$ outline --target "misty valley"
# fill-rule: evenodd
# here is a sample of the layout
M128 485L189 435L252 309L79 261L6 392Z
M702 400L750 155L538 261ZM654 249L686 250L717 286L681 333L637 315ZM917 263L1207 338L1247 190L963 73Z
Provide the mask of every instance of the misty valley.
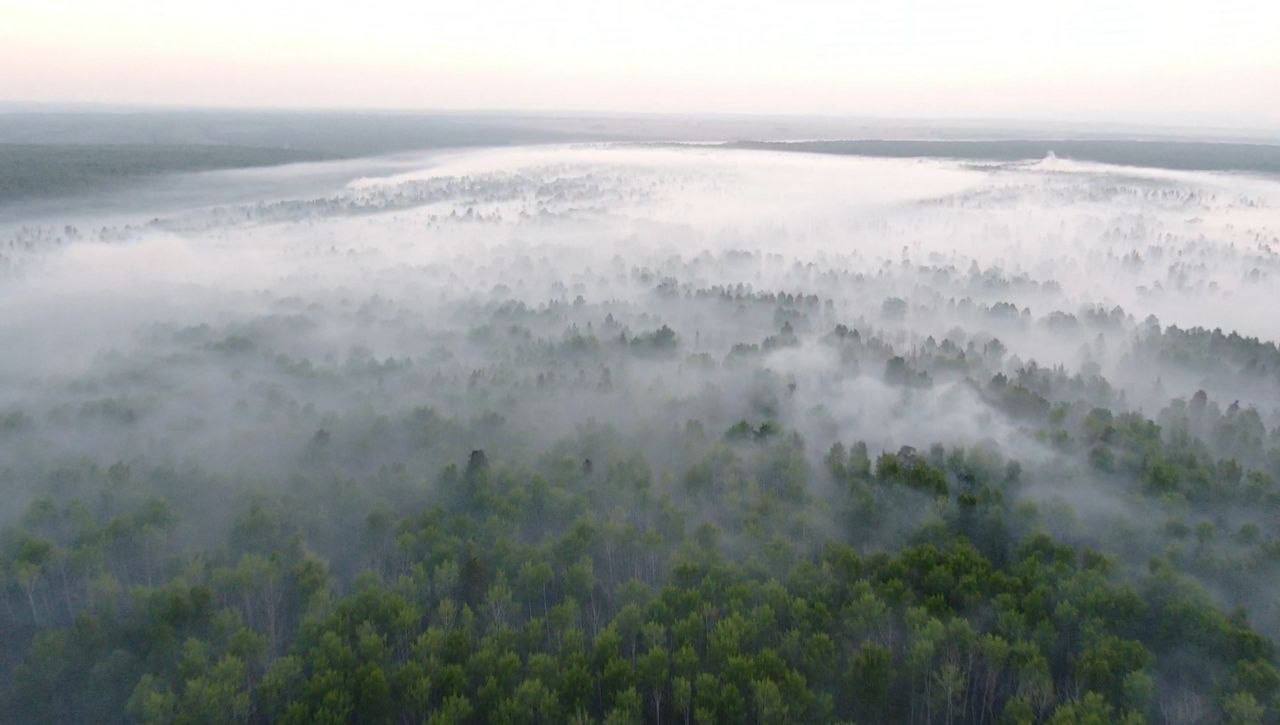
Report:
M1280 180L1265 173L1123 166L1069 158L872 157L775 144L754 148L599 141L492 147L477 146L343 156L255 149L167 158L100 152L164 171L140 186L94 181L56 198L13 198L0 212L0 720L16 722L846 723L1266 723L1280 720ZM10 182L9 187L60 187L67 161Z

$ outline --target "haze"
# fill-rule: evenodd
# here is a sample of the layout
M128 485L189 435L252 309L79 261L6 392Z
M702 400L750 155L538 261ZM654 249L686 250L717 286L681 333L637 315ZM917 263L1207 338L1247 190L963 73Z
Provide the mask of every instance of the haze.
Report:
M347 4L84 2L0 7L0 723L588 725L855 723L1070 725L1275 725L1280 719L1280 149L1276 136L1276 10L1269 5L1077 4L1053 13L1031 5L697 4Z
M948 3L778 2L482 2L466 3L379 2L355 12L348 3L322 0L305 6L281 2L85 2L0 2L0 99L33 102L74 102L253 107L531 109L615 111L797 113L944 118L999 118L1273 127L1280 122L1280 10L1272 1L1083 3L1060 6L1021 2Z

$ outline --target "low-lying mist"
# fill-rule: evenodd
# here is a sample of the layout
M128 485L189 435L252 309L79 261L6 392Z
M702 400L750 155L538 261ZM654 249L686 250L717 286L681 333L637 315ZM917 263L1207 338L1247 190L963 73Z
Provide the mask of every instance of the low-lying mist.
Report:
M1280 180L1261 176L1119 167L1054 158L1007 163L848 157L748 150L582 145L446 152L349 165L331 175L313 165L185 175L173 183L182 193L118 202L100 219L77 214L0 228L0 522L18 528L41 499L125 502L123 478L141 479L148 495L170 491L176 524L164 546L185 553L220 546L251 496L278 502L345 591L367 566L345 546L375 511L416 511L458 475L533 469L554 480L560 459L573 461L573 475L642 480L691 520L733 531L728 504L696 491L798 491L811 505L797 531L845 532L853 509L875 511L847 536L864 553L896 551L928 526L954 526L949 502L975 480L989 480L1019 537L1041 532L1110 557L1126 582L1174 561L1223 609L1239 608L1264 636L1280 636L1275 481L1280 471ZM34 588L13 585L15 607L30 609L31 626L71 622L97 596L78 589L56 604L61 585L51 573ZM256 199L226 192L237 173L263 181ZM746 559L759 551L744 533L725 544ZM906 489L881 491L860 480L895 480L900 468ZM111 574L125 586L142 584L140 571ZM592 500L604 511L634 503Z

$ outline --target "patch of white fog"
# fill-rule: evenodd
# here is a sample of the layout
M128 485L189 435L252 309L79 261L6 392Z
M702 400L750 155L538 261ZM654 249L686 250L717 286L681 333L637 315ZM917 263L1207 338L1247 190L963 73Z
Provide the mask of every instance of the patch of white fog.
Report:
M352 409L397 410L427 404L461 416L494 410L553 439L590 420L630 429L662 427L673 411L726 425L748 416L752 371L731 366L725 357L737 343L759 344L782 326L739 303L685 304L690 294L720 288L817 296L822 302L796 329L801 345L766 354L757 365L796 386L780 416L811 440L815 459L829 441L863 439L875 446L992 441L1036 458L1044 454L1016 425L984 403L972 380L939 380L926 389L889 385L880 367L852 370L820 339L841 323L891 342L899 355L949 338L960 347L998 339L1008 352L996 367L1097 365L1139 405L1167 402L1150 394L1154 378L1163 375L1172 395L1188 396L1205 380L1173 370L1133 369L1126 357L1136 326L1150 313L1163 324L1204 325L1272 339L1279 336L1280 182L1254 177L1111 167L1056 159L1018 165L883 159L688 148L569 146L451 152L400 161L393 175L363 177L316 196L277 195L248 205L199 205L164 218L18 257L0 288L0 406L51 410L85 394L135 396L155 425L101 440L101 452L72 435L52 447L73 454L121 456L119 446L268 460L289 441ZM681 341L678 359L618 361L608 393L592 387L604 373L598 364L540 349L576 329L602 338L646 332L668 324ZM1042 324L1049 313L1119 305L1128 319L1114 330L1061 333ZM294 402L290 413L245 417L235 409L265 389ZM261 356L200 357L174 340L195 339L204 351L246 340ZM540 374L590 382L548 394L520 387ZM362 377L349 372L368 362L409 361L400 373ZM505 394L466 385L476 378L515 381ZM1012 318L982 313L997 302L1014 306ZM252 172L287 188L280 170ZM903 314L886 314L889 298L903 298ZM1218 395L1240 391L1221 381Z

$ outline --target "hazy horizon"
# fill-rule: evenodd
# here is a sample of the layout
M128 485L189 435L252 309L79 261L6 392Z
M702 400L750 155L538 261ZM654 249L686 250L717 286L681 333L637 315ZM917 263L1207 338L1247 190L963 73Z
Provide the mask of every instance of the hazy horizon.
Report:
M1275 3L1241 0L1208 6L1191 3L1077 3L1067 12L1007 1L960 6L930 0L889 8L831 2L678 5L667 3L557 3L554 9L496 0L450 8L391 1L357 15L338 2L311 3L303 13L277 2L169 3L159 10L141 2L112 3L96 1L75 3L0 3L0 99L18 102L273 108L393 109L782 114L928 119L994 119L1277 129L1280 125L1280 52L1273 36L1280 14Z
M1072 4L814 1L365 3L71 1L0 6L0 723L571 725L902 723L909 725L1280 725L1280 161L1280 3L1080 2Z
M315 114L319 115L422 116L635 119L673 120L821 122L849 126L856 124L898 134L909 131L945 130L954 132L968 130L983 134L1002 133L1011 138L1018 132L1075 134L1096 133L1129 137L1135 135L1170 135L1211 139L1216 137L1249 138L1266 143L1280 143L1280 128L1272 124L1197 123L1189 120L1163 119L1140 120L1074 119L1051 117L982 116L886 115L847 113L745 111L734 112L698 111L655 111L639 109L543 108L392 106L285 106L226 104L199 105L178 103L18 100L0 98L0 114L90 114L143 115L173 113L253 113L291 115ZM773 140L809 140L805 139L768 139Z

